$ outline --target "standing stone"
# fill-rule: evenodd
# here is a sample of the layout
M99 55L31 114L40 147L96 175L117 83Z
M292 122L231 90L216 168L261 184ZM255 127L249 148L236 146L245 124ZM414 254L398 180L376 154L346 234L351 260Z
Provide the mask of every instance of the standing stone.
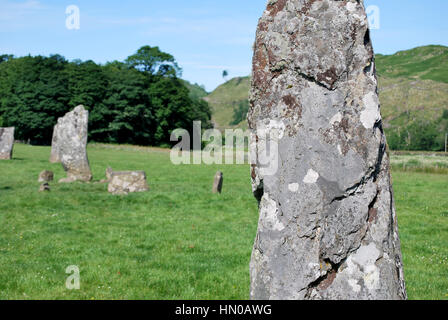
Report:
M46 182L42 184L41 185L39 189L39 192L48 192L50 191L50 187L48 183Z
M61 180L58 182L91 181L92 177L86 150L87 145L88 125L88 111L82 106L78 106L72 111L68 113L63 117L58 120L57 139L57 144L62 165L67 174L67 178Z
M0 128L0 160L8 160L12 159L13 150L14 142L14 133L15 129L14 127L11 127L7 128Z
M108 167L105 172L106 178L107 179L103 179L98 182L100 183L110 183L112 179L113 172L114 172L112 168L110 167Z
M61 122L61 118L59 119L58 120L58 125L57 123L54 127L52 140L51 153L49 161L52 163L57 163L61 162L60 157L60 153L58 145L58 135L59 123Z
M259 202L259 224L251 261L251 299L406 299L400 243L390 175L390 167L380 113L374 58L363 1L352 0L271 0L259 22L254 50L252 87L248 120L252 133L251 142L253 191Z
M54 173L52 171L44 170L39 175L38 182L49 182L54 180Z
M112 179L113 173L114 172L112 168L110 167L109 166L106 170L106 177L107 181L110 181Z
M212 190L213 193L222 193L223 179L223 173L219 171L218 171L215 176Z
M146 178L146 173L143 171L124 171L120 172L113 172L111 178L110 182L108 186L108 192L117 195L127 195L128 193L149 191L149 189Z

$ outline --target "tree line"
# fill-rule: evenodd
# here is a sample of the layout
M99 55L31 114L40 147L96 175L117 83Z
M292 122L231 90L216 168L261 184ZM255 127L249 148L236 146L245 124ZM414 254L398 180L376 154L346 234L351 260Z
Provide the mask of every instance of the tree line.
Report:
M421 120L412 122L406 125L385 129L389 147L393 150L422 151L444 151L445 147L445 134L448 133L448 109L445 109L440 117L433 120Z
M16 126L16 139L29 141L33 144L47 145L51 143L53 128L58 118L82 103L89 111L89 140L98 142L161 146L170 144L170 136L173 129L182 128L192 131L192 123L196 120L202 121L202 128L211 128L211 111L207 102L190 94L181 77L181 70L172 55L161 51L158 47L144 46L124 61L115 61L101 65L91 61L68 61L60 55L15 57L11 55L0 55L0 126Z

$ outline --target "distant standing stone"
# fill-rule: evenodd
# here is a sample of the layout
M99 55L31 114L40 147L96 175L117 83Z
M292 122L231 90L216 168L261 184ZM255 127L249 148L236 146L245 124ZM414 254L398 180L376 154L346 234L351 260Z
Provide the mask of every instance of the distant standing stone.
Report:
M15 128L13 127L9 127L7 128L0 128L0 160L10 160L12 157L14 142L14 134Z
M44 170L39 175L38 182L49 182L54 180L54 173L52 171Z
M58 143L58 135L59 123L61 120L62 119L58 119L58 125L57 123L54 127L52 141L51 151L50 160L48 160L52 163L57 163L61 162L60 157L60 153Z
M215 176L212 191L214 193L222 193L223 179L223 173L219 171L218 171Z
M86 147L87 147L88 123L88 111L82 106L78 106L72 111L68 113L63 117L58 120L58 128L56 131L57 147L59 150L59 154L62 165L67 174L67 178L61 180L58 182L66 182L83 181L87 182L92 180L92 175L89 164Z
M127 195L128 193L149 191L149 188L147 183L146 174L144 171L123 171L121 172L113 172L110 182L108 186L108 192L117 195Z
M42 184L41 185L39 189L39 192L46 192L50 191L50 187L48 183L46 182Z

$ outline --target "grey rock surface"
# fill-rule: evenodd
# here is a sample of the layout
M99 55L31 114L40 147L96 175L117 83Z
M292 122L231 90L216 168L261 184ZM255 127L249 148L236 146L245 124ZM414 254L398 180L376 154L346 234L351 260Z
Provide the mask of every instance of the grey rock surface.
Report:
M223 181L223 173L219 171L218 171L215 176L214 179L212 190L213 193L222 193Z
M92 180L92 176L87 155L86 146L87 148L88 124L88 111L82 106L77 106L74 110L68 113L63 117L58 120L57 139L57 147L62 165L67 174L67 178L62 179L58 182L90 181Z
M108 187L108 192L117 195L126 195L130 193L137 192L144 192L149 190L146 177L146 173L143 171L115 171L111 173L111 178Z
M100 183L110 183L112 179L113 172L114 172L112 168L110 167L108 167L105 172L106 178L107 179L103 179L98 182Z
M252 181L254 195L259 201L259 223L250 266L252 299L407 299L406 295L399 236L390 175L389 158L381 119L373 52L363 2L354 0L271 0L259 22L254 49L252 85L248 120L251 131ZM265 160L270 160L268 171Z
M40 173L38 178L38 182L50 182L54 180L54 173L51 171L45 170Z
M6 128L0 128L0 160L8 160L12 159L13 150L14 142L14 134L15 128L13 127L10 127Z
M106 173L106 178L109 182L112 178L113 172L114 172L112 168L110 167L109 166L106 170L105 175Z
M50 191L50 187L48 183L46 182L42 184L41 185L39 188L39 192L48 192Z

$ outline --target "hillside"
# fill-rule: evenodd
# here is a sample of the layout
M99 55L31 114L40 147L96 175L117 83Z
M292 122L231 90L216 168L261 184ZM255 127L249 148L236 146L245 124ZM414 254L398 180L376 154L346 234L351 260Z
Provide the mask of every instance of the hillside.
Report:
M431 45L431 46L418 47L410 50L402 51L398 52L393 55L383 55L379 54L376 56L377 70L379 76L391 78L407 78L423 80L432 80L434 81L448 83L448 47Z
M241 104L248 104L248 95L250 87L250 77L238 77L230 80L217 88L204 99L208 101L213 113L212 120L217 128L222 129L222 128L243 127L247 126L245 119L238 125L232 125L234 110Z
M421 149L422 141L416 141L417 137L413 137L420 133L425 134L421 139L426 140L430 139L434 140L437 146L430 149L439 149L443 146L444 134L448 129L448 47L440 46L426 46L398 52L392 55L377 55L376 60L382 113L386 130L389 137L389 143L396 149ZM213 112L213 120L218 128L230 128L235 126L230 125L233 119L234 111L240 103L247 102L250 85L250 77L233 79L220 86L205 98L209 103ZM245 128L247 124L244 118L237 127Z
M197 83L193 84L187 81L182 79L183 84L187 87L190 93L190 98L196 99L200 99L205 97L209 94L205 89L204 87L198 84Z

